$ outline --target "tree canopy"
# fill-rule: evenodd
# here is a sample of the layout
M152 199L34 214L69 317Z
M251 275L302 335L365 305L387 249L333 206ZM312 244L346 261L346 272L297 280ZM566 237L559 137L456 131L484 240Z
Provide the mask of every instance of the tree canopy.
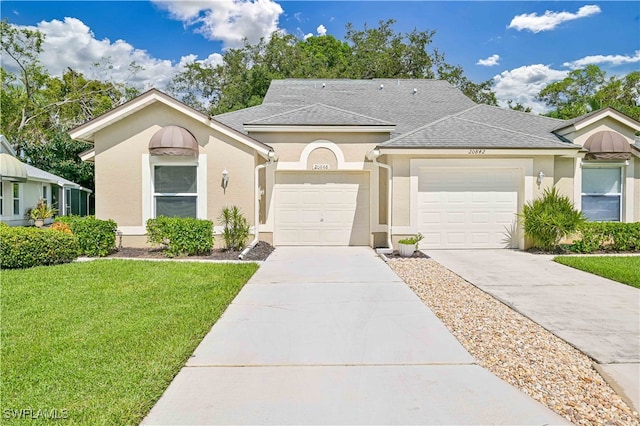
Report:
M185 70L174 77L169 86L169 91L179 99L197 109L210 114L218 114L261 104L272 79L295 78L336 78L357 79L380 78L415 78L444 79L460 89L474 101L493 105L497 103L491 80L480 83L474 83L464 75L463 68L446 63L443 52L429 48L436 31L419 31L415 29L408 33L398 33L393 30L394 20L387 20L372 28L366 26L361 31L348 24L344 42L330 35L312 37L301 41L293 35L276 32L267 40L263 39L254 45L245 42L243 47L225 51L222 64L215 66L195 62L188 65Z
M549 84L538 93L538 98L553 109L547 115L555 118L566 119L574 118L605 107L612 107L640 122L640 71L634 71L622 77L614 76L607 78L606 73L596 65L589 65L583 69L579 69L572 71L562 80Z
M112 109L138 93L134 88L113 82L87 79L81 74L68 67L60 77L51 76L41 64L39 58L45 36L39 31L14 26L4 19L0 24L1 35L0 46L3 56L3 63L0 73L1 92L0 97L0 131L15 148L22 160L34 166L76 182L89 188L93 188L93 168L91 164L81 162L77 154L90 148L89 144L71 140L66 131ZM16 71L10 72L5 67L9 62ZM110 66L107 62L94 66Z

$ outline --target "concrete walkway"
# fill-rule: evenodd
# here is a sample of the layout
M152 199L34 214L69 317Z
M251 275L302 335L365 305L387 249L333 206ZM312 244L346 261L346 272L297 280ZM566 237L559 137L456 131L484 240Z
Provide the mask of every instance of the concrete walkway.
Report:
M452 271L526 316L588 355L598 363L596 367L617 392L636 410L640 412L640 290L635 288L553 262L553 256L529 254L521 251L505 250L429 250L427 254Z
M240 293L203 341L144 421L143 424L568 424L562 418L477 365L472 358L434 315L371 249L354 247L310 248L279 247L267 260Z

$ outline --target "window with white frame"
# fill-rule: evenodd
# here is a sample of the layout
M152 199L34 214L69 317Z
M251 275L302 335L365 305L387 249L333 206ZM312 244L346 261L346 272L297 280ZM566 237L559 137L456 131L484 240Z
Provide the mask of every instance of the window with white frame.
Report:
M582 212L590 221L612 221L619 222L622 218L622 167L611 166L609 167L601 166L599 167L584 167L582 171Z
M1 217L4 213L4 185L2 181L0 181L0 215Z
M13 215L15 216L19 216L21 215L20 210L20 184L18 183L13 183L12 189L13 211Z
M153 187L155 216L182 217L197 217L197 166L193 165L155 165L153 172Z
M46 201L48 204L48 185L43 185L42 190L42 199Z

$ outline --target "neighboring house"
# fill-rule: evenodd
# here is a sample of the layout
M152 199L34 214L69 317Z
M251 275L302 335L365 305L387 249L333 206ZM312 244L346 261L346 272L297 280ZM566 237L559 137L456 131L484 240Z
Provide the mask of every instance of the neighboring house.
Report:
M56 208L58 215L67 215L71 214L84 215L88 213L89 198L91 191L75 183L22 162L17 157L15 152L4 136L0 134L0 222L15 226L29 225L30 221L25 218L25 212L36 205L40 199L46 200L47 204ZM51 222L50 218L47 222Z
M640 221L640 147L634 136L640 129L640 123L609 107L570 121L561 120L474 103L447 82L431 80L274 80L261 105L212 117L196 111L157 90L151 90L70 132L72 138L94 143L94 149L83 154L83 159L95 162L97 217L117 221L126 245L145 245L145 224L148 219L163 214L212 219L215 223L222 207L237 204L254 225L258 224L260 238L277 245L366 245L383 248L405 236L420 232L425 236L421 248L470 248L527 247L515 215L553 184L592 220Z

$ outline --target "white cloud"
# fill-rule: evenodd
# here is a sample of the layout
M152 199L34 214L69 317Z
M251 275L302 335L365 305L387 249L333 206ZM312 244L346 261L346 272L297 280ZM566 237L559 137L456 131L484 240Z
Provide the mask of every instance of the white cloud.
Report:
M327 32L326 27L322 24L317 27L317 32L319 36L325 36Z
M303 14L301 12L297 12L294 14L294 18L300 23L307 21L309 19L304 18Z
M579 69L591 64L603 64L620 65L640 62L640 50L637 50L633 56L621 55L597 55L589 56L570 62L565 62L563 65L572 69Z
M544 103L536 100L537 94L550 83L563 79L567 75L567 71L550 69L547 65L538 64L534 64L502 72L494 77L494 90L500 106L507 107L507 100L512 100L514 104L519 103L531 107L534 113L543 113L546 109Z
M257 42L262 38L268 38L273 32L278 30L278 20L283 11L281 6L272 0L208 0L190 1L172 0L168 1L158 0L152 0L158 5L168 10L173 18L183 21L187 26L196 26L196 31L211 40L219 40L223 42L225 48L232 48L241 47L245 38L252 44Z
M304 40L306 40L314 36L312 33L307 33L309 34L305 34L303 37Z
M108 39L98 40L88 26L78 19L66 17L63 21L56 20L40 22L37 26L27 28L40 30L45 36L40 61L51 75L60 76L68 67L83 74L88 78L104 80L111 79L116 82L124 82L138 87L143 90L152 87L163 89L176 72L182 69L186 64L198 60L195 55L183 56L177 65L168 60L164 60L152 57L146 50L137 49L122 39L112 42ZM216 52L201 62L215 65L222 62L222 56ZM129 66L133 62L144 69L134 74L130 71ZM4 60L3 65L15 72L14 65ZM94 63L99 63L108 67L95 68Z
M499 64L500 57L498 54L494 54L487 58L478 60L477 65L488 66L495 66Z
M586 5L579 8L578 13L572 13L564 11L562 12L545 11L544 15L539 16L535 13L518 15L513 18L508 28L513 28L519 31L524 30L528 30L535 33L552 30L562 23L573 20L590 16L601 12L600 6L594 5Z

